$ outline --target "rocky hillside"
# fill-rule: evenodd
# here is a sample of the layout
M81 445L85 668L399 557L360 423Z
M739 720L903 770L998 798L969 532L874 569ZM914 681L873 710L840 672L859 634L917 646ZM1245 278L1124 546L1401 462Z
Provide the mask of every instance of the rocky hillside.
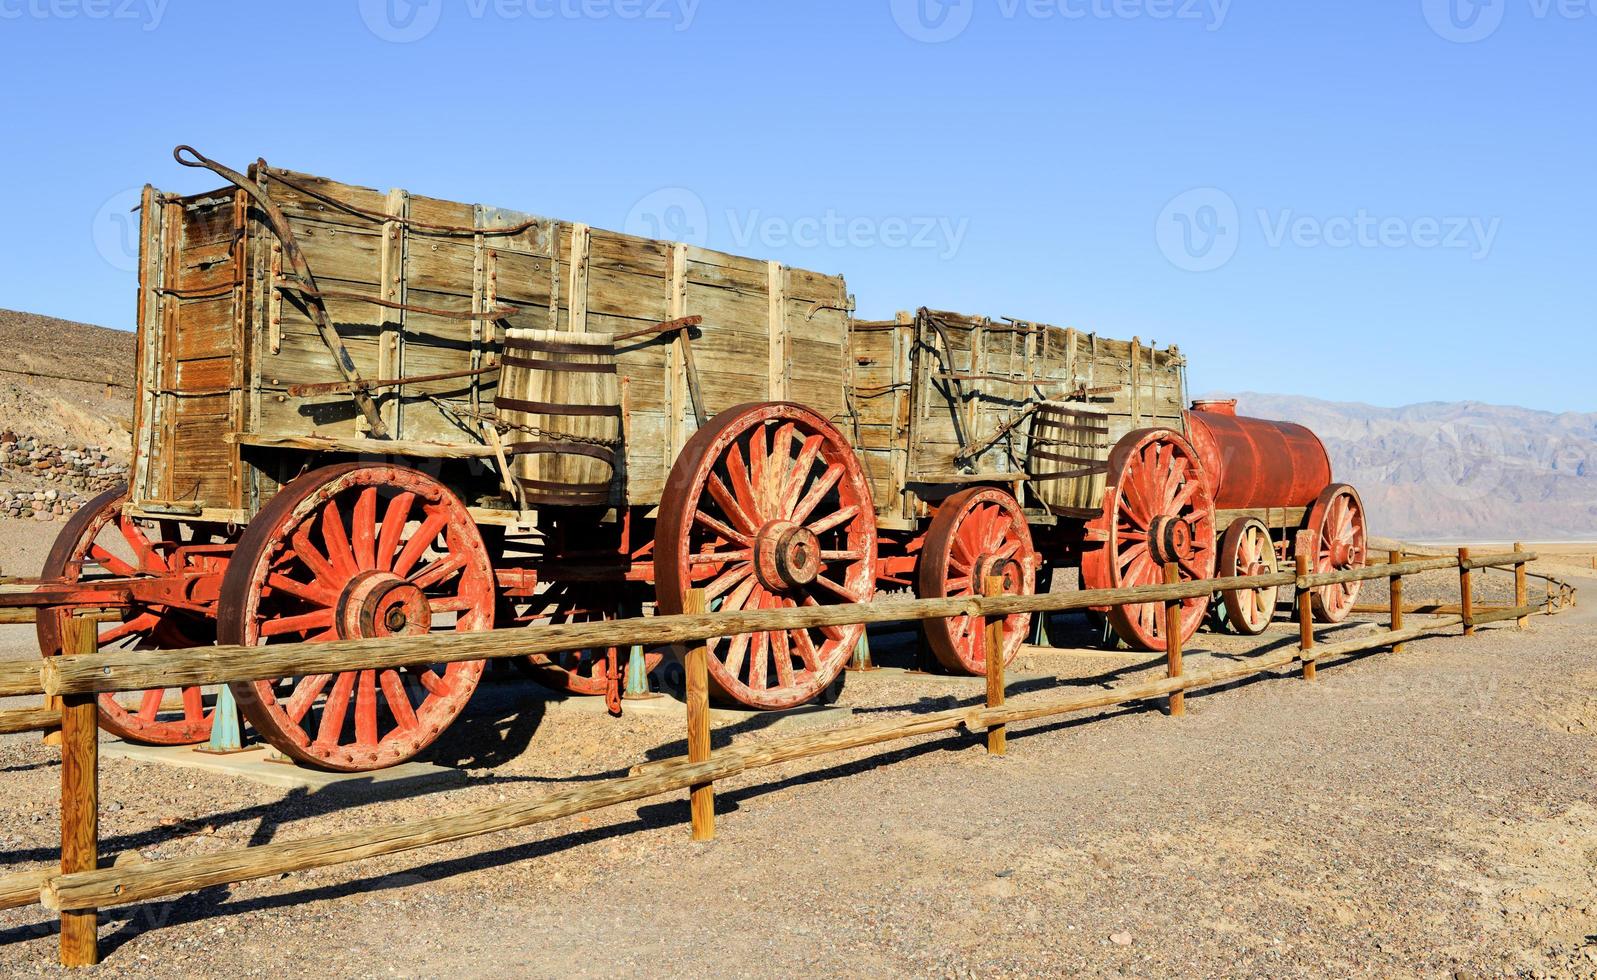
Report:
M14 311L0 310L0 520L61 521L94 494L125 480L130 444L128 427L131 421L134 338L131 333Z
M1597 538L1597 414L1558 414L1472 402L1434 403L1388 408L1279 395L1244 393L1237 395L1241 414L1300 422L1319 434L1331 455L1336 478L1359 487L1377 533L1410 539L1557 540Z

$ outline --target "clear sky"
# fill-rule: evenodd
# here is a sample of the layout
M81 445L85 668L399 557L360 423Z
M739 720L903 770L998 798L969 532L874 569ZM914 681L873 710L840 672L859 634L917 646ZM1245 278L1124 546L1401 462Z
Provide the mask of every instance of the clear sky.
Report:
M240 169L255 158L352 182L506 207L712 246L847 276L864 317L922 305L1037 320L1180 345L1190 355L1192 388L1262 390L1385 404L1473 399L1555 410L1597 411L1593 68L1597 63L1597 0L810 0L292 0L272 3L187 0L0 0L0 306L131 329L135 294L123 214L142 183L189 193L216 185L211 175L176 167L169 150L182 141Z

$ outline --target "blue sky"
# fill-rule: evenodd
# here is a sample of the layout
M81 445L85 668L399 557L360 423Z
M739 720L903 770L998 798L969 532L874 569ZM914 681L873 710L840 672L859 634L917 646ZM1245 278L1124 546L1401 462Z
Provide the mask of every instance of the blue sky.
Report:
M225 4L195 0L0 0L0 125L0 305L130 329L135 295L120 215L140 184L191 193L217 183L170 160L180 141L239 167L256 158L337 178L673 237L847 276L865 317L923 305L1052 322L1183 346L1194 390L1251 389L1387 404L1467 399L1594 412L1594 134L1590 71L1597 51L1597 0L1350 0L1341 4L1254 0L478 0L309 0Z

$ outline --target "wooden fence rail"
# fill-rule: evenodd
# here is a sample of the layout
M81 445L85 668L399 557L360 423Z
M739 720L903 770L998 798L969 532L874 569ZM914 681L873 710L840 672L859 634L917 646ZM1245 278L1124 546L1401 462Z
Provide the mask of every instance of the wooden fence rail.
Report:
M1508 554L1401 560L1342 572L1309 573L1306 566L1273 575L1181 583L1168 568L1166 585L1027 596L1001 596L1000 583L987 582L980 597L910 600L814 608L705 614L702 591L691 592L685 614L602 623L514 628L483 633L258 647L218 647L148 653L96 652L93 623L79 620L69 635L71 656L49 658L37 666L0 665L0 696L43 693L61 698L60 710L49 709L62 731L62 861L60 870L28 871L0 878L0 908L40 902L61 914L61 963L71 966L97 962L96 913L99 908L184 894L198 889L353 861L525 826L666 793L689 790L692 835L701 841L714 837L714 782L745 772L794 760L960 728L985 732L989 754L1004 754L1009 724L1167 697L1171 716L1183 715L1185 692L1229 683L1299 663L1310 681L1317 663L1449 631L1524 618L1574 598L1562 582L1559 603L1529 603L1524 565L1537 557L1517 546ZM97 736L95 699L100 693L450 661L505 658L597 646L686 644L688 756L642 764L626 776L538 796L383 826L156 862L124 861L100 868L97 851ZM1167 650L1166 677L1103 690L1039 694L1022 706L1007 703L1001 657L988 666L984 704L711 751L704 641L755 631L932 619L966 614L982 618L985 650L1001 650L1005 616L1157 601L1164 604L1169 636L1180 636L1181 600L1233 588L1293 587L1300 618L1298 644L1241 663L1187 673L1179 640ZM1310 614L1309 590L1331 584L1386 578L1392 584L1390 629L1338 642L1318 644ZM1459 570L1462 614L1404 627L1401 588L1404 576L1440 569ZM1507 567L1515 571L1515 607L1471 614L1470 571ZM0 712L0 731L28 731L47 709Z

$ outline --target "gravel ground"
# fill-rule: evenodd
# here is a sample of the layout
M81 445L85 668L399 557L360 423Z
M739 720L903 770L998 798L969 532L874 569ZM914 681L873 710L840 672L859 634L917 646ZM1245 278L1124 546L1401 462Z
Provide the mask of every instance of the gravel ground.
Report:
M1597 627L1584 609L1556 619L1537 618L1528 636L1501 627L1323 667L1313 685L1286 673L1189 697L1185 720L1142 707L1015 727L1007 758L988 758L974 735L932 737L767 769L718 785L718 841L689 843L684 799L646 801L506 834L102 913L105 974L287 975L564 975L878 973L991 974L1436 975L1597 974L1597 666L1589 657ZM407 797L405 788L349 783L313 794L119 759L102 762L102 839L108 856L132 849L154 860L430 815L620 773L639 760L682 752L678 719L634 714L618 721L487 698L444 736L429 759L465 770L460 784ZM0 738L0 850L4 871L43 866L57 856L58 764L34 735ZM864 721L975 702L982 683L885 673L851 676L840 698ZM1163 661L1124 652L1027 650L1012 671L1048 675L1016 687L1098 687L1153 675ZM0 972L55 973L54 920L37 907L0 913ZM1294 641L1283 623L1257 642L1204 633L1188 668ZM1456 601L1456 577L1409 583L1409 598ZM2 627L0 656L32 655L28 628ZM877 638L879 661L907 656L912 636ZM1059 620L1056 642L1084 642L1085 623ZM717 740L769 738L753 722Z

